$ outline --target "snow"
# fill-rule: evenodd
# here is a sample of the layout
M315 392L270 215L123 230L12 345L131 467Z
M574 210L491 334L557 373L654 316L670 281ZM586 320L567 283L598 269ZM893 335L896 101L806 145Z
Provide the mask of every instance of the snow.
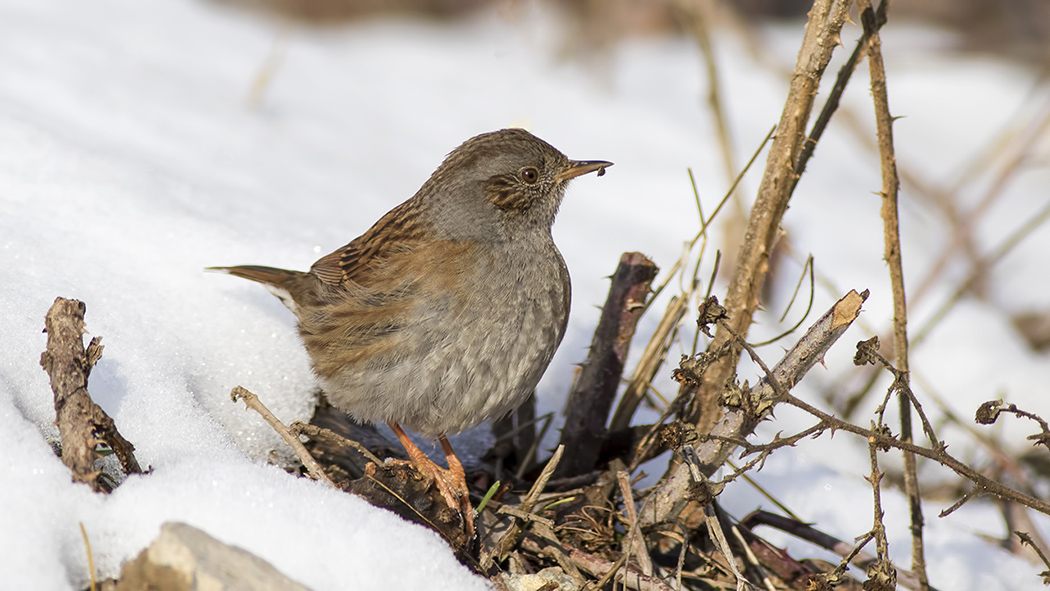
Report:
M276 434L227 395L235 384L256 392L283 421L309 418L315 386L290 316L279 302L255 284L201 272L208 265L255 263L301 269L360 233L387 210L412 194L448 151L473 134L508 126L525 126L574 158L613 160L608 176L575 180L554 230L574 279L573 313L567 337L540 387L540 412L561 409L574 364L583 359L612 268L623 250L641 250L668 269L699 225L685 169L693 168L708 213L727 187L708 111L700 57L689 39L626 39L603 56L564 57L557 22L541 11L485 14L454 24L372 19L337 29L309 30L186 0L65 2L4 0L0 5L0 337L0 445L7 453L0 477L0 569L11 588L80 589L89 579L78 523L84 523L101 576L112 576L156 536L163 521L182 520L250 551L313 589L482 589L487 584L461 567L438 536L352 497L288 475L268 461L289 457ZM944 33L889 25L884 42L897 135L898 161L938 182L950 184L1031 95L1047 95L1033 71L993 59L937 51ZM818 290L818 312L849 288L873 290L859 324L801 387L801 394L848 381L853 342L887 326L892 307L882 254L877 159L836 119L812 161L783 224L795 253L814 253L821 276L835 279L838 290ZM1050 360L1025 349L1004 314L1046 305L1045 259L1050 233L1043 227L992 272L992 302L964 301L915 353L914 370L966 417L983 401L1003 395L1046 417L1041 391ZM153 473L128 479L108 498L74 484L46 441L57 436L47 375L39 368L44 314L57 295L86 301L89 334L102 336L106 353L91 375L90 390ZM826 454L826 439L775 455L757 477L807 520L846 540L871 527L866 453L835 439L840 454ZM974 534L1006 535L994 505L974 502L946 520L935 517L951 501L926 504L930 573L941 589L1037 589L1037 570ZM753 61L737 38L726 34L718 44L737 162L744 162L777 119L786 79ZM986 253L1045 203L1050 177L1045 140L1038 159L1010 183L977 234ZM905 184L902 195L905 264L910 286L917 285L948 238L948 230ZM907 566L906 507L898 491L884 491L893 557ZM788 24L766 32L786 68L794 59L801 27ZM722 501L737 516L767 503L745 484L733 484ZM870 101L861 75L843 101L870 131ZM257 106L248 100L254 80L277 46L282 58ZM951 291L946 282L910 309L917 327ZM1031 426L1008 420L996 433L1020 451ZM754 335L780 331L770 312ZM786 411L776 429L808 423ZM983 187L961 192L959 203L975 203ZM813 548L769 535L807 557ZM743 184L742 195L754 194L755 172ZM651 331L656 317L647 317L639 332ZM967 438L948 441L961 453ZM776 283L793 283L791 268Z

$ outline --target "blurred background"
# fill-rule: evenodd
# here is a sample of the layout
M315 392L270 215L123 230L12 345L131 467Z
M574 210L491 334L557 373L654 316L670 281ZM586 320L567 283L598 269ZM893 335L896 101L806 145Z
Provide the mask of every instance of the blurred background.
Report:
M1050 56L1050 4L1041 0L1002 0L994 2L979 0L893 0L890 10L894 23L918 23L947 28L959 34L957 48L961 51L997 53L1043 67ZM631 35L687 32L689 27L683 20L683 12L717 9L731 12L736 25L741 25L763 21L804 18L812 3L804 0L543 0L544 4L554 7L573 20L583 45L598 44ZM514 10L534 1L530 0L211 0L218 3L320 26L335 26L363 18L379 16L415 16L443 19L462 17L480 9Z

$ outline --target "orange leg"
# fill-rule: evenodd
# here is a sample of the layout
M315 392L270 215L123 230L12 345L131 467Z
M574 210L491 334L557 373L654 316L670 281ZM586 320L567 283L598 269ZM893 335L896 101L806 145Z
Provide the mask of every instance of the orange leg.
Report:
M456 491L460 494L460 509L465 521L466 530L471 537L474 533L473 510L470 502L468 486L466 480L465 471L462 465L451 446L446 437L443 435L438 438L446 457L446 461L449 467L448 472L453 480L450 484L460 490Z
M413 466L427 477L431 478L448 505L459 510L463 516L467 533L472 536L474 532L473 517L473 510L470 504L469 493L465 476L465 470L455 454L445 436L438 437L450 468L444 469L435 463L410 440L403 430L397 423L389 422L388 425L393 431L405 449Z

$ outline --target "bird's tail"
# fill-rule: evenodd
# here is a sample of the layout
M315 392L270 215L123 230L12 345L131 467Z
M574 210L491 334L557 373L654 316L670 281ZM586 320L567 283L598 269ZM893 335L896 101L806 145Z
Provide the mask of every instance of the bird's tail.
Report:
M264 266L250 265L227 267L209 267L205 270L229 274L261 283L272 293L282 301L291 311L297 315L297 303L317 280L307 273Z
M240 265L242 266L222 267L207 267L206 270L211 271L225 273L257 282L278 287L284 287L284 283L294 280L295 276L302 275L302 272L292 271L272 267L252 265Z

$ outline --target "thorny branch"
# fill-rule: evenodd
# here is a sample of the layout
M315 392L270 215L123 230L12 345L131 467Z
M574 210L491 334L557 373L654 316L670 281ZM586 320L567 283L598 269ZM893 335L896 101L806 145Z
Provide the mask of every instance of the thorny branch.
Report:
M894 351L897 370L895 382L900 382L899 393L910 392L906 297L900 240L898 207L899 185L892 129L893 119L890 113L886 78L881 49L881 41L878 31L880 18L876 16L869 0L858 0L858 7L865 36L869 38L868 56L872 95L875 111L878 143L881 160L882 186L881 194L882 200L881 216L883 221L885 258L889 269L893 297L894 321ZM904 453L904 489L909 501L912 539L912 570L918 576L922 589L929 589L925 563L923 533L924 522L914 454ZM912 442L912 398L900 394L899 399L901 428L901 440ZM880 3L881 21L885 21L886 0Z
M871 469L871 476L866 478L872 486L873 494L873 526L871 533L876 543L877 560L868 569L867 573L869 578L865 585L865 589L884 589L889 590L896 589L896 572L889 559L888 543L883 520L884 514L881 501L881 483L884 473L879 471L877 456L879 445L869 438L869 454ZM871 427L876 430L874 422Z
M937 449L926 448L907 441L900 440L883 428L866 429L824 412L790 394L784 385L775 377L751 346L741 340L741 344L765 373L767 379L781 401L807 412L817 418L831 431L843 431L862 436L882 448L894 448L931 459L950 469L974 484L976 492L973 496L988 494L1018 503L1050 516L1050 504L1021 493L985 476L947 453L946 446L938 445ZM948 515L949 511L940 515Z
M709 435L700 435L701 442L696 447L697 456L705 476L713 474L729 457L736 448L736 442L751 434L761 419L771 411L780 394L773 391L782 383L794 385L817 363L858 316L867 292L860 294L852 290L834 305L814 323L777 365L771 375L777 376L776 380L764 379L739 398L740 404L728 410ZM673 468L665 483L654 495L653 512L646 512L647 525L673 521L688 503L691 478L688 466L681 464ZM708 301L704 306L708 313L707 321L724 316ZM731 329L723 320L718 320L718 326L727 335ZM754 408L749 412L743 405L753 404ZM702 379L708 379L709 369ZM744 341L736 339L737 346Z
M797 63L760 186L725 300L725 306L736 332L746 335L754 313L758 308L760 291L768 270L769 258L798 173L795 167L799 154L808 140L805 130L814 102L821 77L830 60L851 4L850 0L817 0L811 9ZM687 419L696 425L698 433L709 433L718 421L721 409L717 399L722 386L733 373L739 355L732 354L715 363L704 385L684 385L683 389L695 390L699 403ZM714 348L731 338L723 333L715 336Z
M1021 531L1015 531L1014 533L1021 541L1021 543L1030 546L1037 554L1040 559L1049 569L1038 574L1043 578L1044 585L1050 585L1050 561L1040 548L1035 542L1029 534Z
M881 424L888 398L894 393L907 397L919 416L925 433L931 444L937 447L943 447L943 442L938 439L931 423L925 413L920 402L912 390L909 382L905 378L906 374L898 369L879 353L879 338L875 336L857 344L857 353L854 358L854 365L858 365L880 363L894 376L894 380L887 391L887 397L876 410L879 420L879 424Z
M1050 451L1050 424L1039 416L1021 409L1012 403L1004 405L1003 399L984 402L978 409L975 415L975 422L984 425L989 425L995 423L1001 413L1010 413L1022 418L1026 418L1035 421L1039 424L1041 432L1027 437L1028 440L1034 441L1034 445L1045 445Z

